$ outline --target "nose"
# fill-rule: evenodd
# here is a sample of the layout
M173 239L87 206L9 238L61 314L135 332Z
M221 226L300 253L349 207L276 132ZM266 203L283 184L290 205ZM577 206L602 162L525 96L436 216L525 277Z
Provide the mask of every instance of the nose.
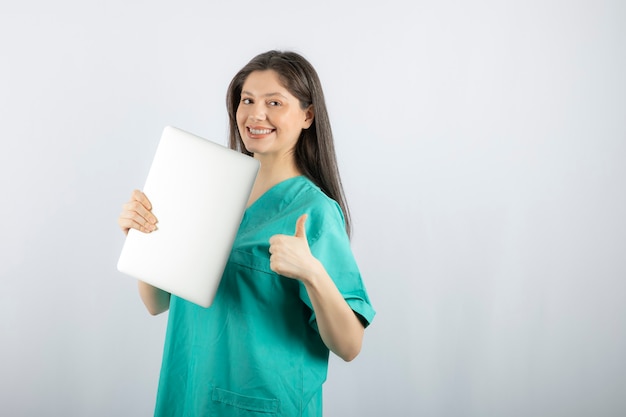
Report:
M258 103L254 103L248 108L250 109L249 118L255 121L259 121L264 120L266 119L266 115L265 110L263 106L263 103L260 103L256 102Z

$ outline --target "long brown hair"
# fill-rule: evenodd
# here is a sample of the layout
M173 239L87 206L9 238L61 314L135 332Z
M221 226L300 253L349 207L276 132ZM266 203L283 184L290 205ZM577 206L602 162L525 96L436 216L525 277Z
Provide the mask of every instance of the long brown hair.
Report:
M294 52L272 50L256 56L235 75L228 88L226 100L229 122L229 148L251 155L245 148L237 125L236 114L241 98L242 87L249 74L255 71L274 70L286 89L299 100L302 109L306 109L312 104L314 111L314 123L307 129L303 129L295 146L294 155L296 165L301 172L318 186L327 195L338 203L344 215L347 232L350 236L351 228L350 215L339 173L336 157L332 132L320 80L313 66L302 56Z

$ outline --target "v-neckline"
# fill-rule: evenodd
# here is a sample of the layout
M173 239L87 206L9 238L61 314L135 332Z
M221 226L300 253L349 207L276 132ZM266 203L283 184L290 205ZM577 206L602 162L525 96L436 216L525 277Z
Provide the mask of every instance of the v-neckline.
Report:
M303 175L298 175L286 179L279 182L275 184L268 189L256 199L253 203L246 207L245 212L247 212L257 206L260 201L267 199L267 196L273 194L277 188L281 188L285 184L304 177Z

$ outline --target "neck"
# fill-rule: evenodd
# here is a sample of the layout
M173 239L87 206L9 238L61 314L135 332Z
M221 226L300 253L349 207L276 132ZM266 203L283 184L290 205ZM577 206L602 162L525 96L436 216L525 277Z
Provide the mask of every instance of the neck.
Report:
M260 156L255 154L254 157L260 161L260 168L255 181L247 206L251 205L268 190L277 184L285 180L301 175L300 170L296 167L294 157L277 159Z

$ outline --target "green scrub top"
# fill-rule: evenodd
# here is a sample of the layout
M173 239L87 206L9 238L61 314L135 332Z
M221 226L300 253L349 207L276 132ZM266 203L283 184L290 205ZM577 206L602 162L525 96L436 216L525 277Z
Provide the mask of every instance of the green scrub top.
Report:
M175 296L171 297L167 331L156 405L155 416L208 416L215 417L322 416L322 383L326 380L329 352L319 335L311 302L304 286L300 281L277 275L269 267L269 238L275 234L294 234L297 219L307 212L306 233L312 254L320 260L350 306L367 326L375 315L351 250L342 213L337 203L328 197L306 177L300 176L283 181L266 192L245 212L212 307L203 308Z

